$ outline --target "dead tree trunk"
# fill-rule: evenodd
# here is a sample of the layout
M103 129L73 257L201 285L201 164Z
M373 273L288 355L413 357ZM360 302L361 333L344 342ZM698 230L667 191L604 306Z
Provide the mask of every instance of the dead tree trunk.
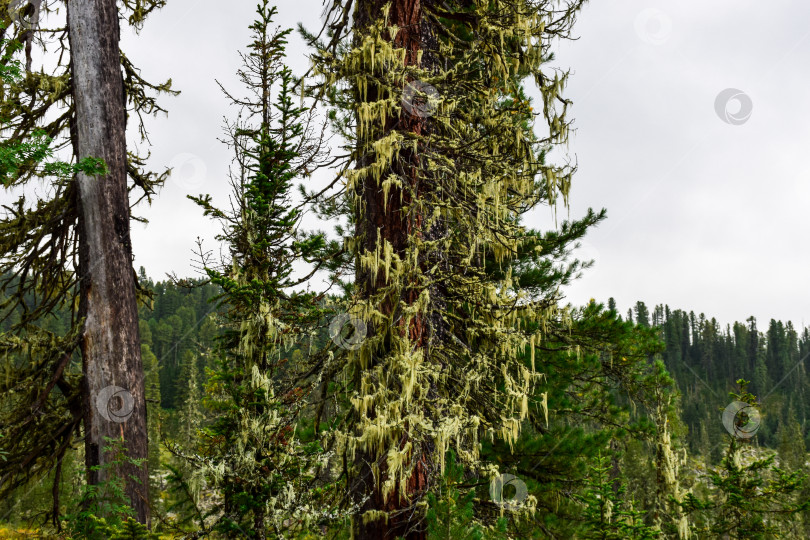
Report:
M118 12L115 0L68 0L68 20L72 70L72 88L75 107L74 133L78 159L94 157L105 160L109 172L107 176L78 175L80 245L79 249L80 311L85 320L81 348L83 360L83 410L87 474L89 483L96 484L114 477L124 480L126 494L140 522L149 523L146 409L136 298L129 225L130 221L126 166L126 116L122 75L120 65ZM110 470L92 471L92 467L105 464L109 459L104 450L106 438L123 439L127 459L145 459L140 467L127 463Z

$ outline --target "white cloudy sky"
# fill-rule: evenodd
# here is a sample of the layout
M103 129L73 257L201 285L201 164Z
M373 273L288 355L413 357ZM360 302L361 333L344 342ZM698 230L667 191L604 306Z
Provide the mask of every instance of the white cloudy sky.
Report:
M556 62L573 70L568 96L573 100L577 131L569 148L581 165L571 197L571 216L580 216L587 207L608 208L609 220L589 235L583 253L596 259L596 266L567 292L572 303L614 296L623 310L638 299L703 312L725 323L755 315L759 319L776 318L810 324L810 290L805 283L810 255L802 247L810 229L805 213L810 197L810 165L804 161L810 147L810 103L806 97L810 73L810 4L783 0L771 0L766 11L759 0L679 0L602 0L593 2L583 12L577 30L579 40L561 45ZM165 9L153 16L140 36L125 35L125 48L150 79L172 78L183 95L163 100L171 116L150 121L154 167L178 165L179 177L169 182L151 208L141 209L151 224L133 230L137 263L158 279L169 270L188 276L194 237L212 238L216 230L185 197L188 193L210 192L222 197L226 192L227 151L217 140L227 107L214 82L215 78L236 89L233 75L238 63L237 50L248 42L246 28L252 19L254 0L171 0ZM741 90L754 104L750 118L739 126L724 122L715 111L716 96L729 87ZM281 25L318 24L322 0L279 0ZM290 63L299 71L307 67L306 52L296 38L290 49ZM741 103L731 100L726 111L737 115ZM549 222L548 214L534 216L536 227Z

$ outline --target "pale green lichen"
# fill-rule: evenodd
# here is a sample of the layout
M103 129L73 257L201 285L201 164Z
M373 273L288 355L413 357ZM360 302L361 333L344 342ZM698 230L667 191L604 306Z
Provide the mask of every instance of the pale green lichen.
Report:
M549 333L549 320L558 328L571 323L571 312L531 297L514 281L511 267L518 251L531 241L519 219L528 209L567 201L573 169L544 164L543 152L568 140L567 102L562 96L568 74L545 74L540 70L549 53L550 36L546 31L547 10L535 9L525 0L474 0L467 14L477 21L475 43L453 38L439 40L438 61L426 67L422 49L409 65L407 52L393 43L406 30L388 23L391 5L387 4L378 20L344 43L346 48L320 52L317 70L326 86L345 88L343 106L354 113L352 152L354 167L341 172L354 222L366 225L368 204L382 196L382 211L406 233L402 249L394 249L393 231L365 225L360 236L344 243L354 256L362 291L354 301L354 312L373 330L358 350L344 356L342 378L351 389L354 424L333 434L335 447L354 460L359 451L386 464L383 472L372 458L375 481L386 498L395 492L405 497L416 457L427 451L442 473L446 451L452 448L466 467L491 472L480 459L480 439L499 437L511 446L517 441L542 375L536 371L535 351ZM411 130L401 103L406 83L417 80L432 84L440 96L420 132ZM527 76L538 82L546 137L535 135L528 103L517 103L512 83ZM441 343L430 343L429 321L440 318L448 329ZM502 272L496 279L481 268L485 257L499 265ZM548 396L541 392L539 407L548 426ZM365 512L363 521L389 518L383 511ZM398 201L402 213L392 217L392 201ZM441 285L453 293L443 296L435 292ZM528 366L522 360L528 349Z

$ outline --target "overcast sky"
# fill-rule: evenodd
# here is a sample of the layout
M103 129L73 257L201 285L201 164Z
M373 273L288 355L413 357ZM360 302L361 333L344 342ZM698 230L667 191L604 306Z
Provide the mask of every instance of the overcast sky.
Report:
M763 327L771 317L810 325L810 290L807 279L810 256L805 248L810 226L806 211L810 197L810 142L808 86L810 79L810 3L770 0L767 11L760 0L696 0L598 0L585 7L577 27L578 40L560 45L556 63L574 71L566 95L573 100L576 131L569 146L580 166L572 191L570 216L580 216L589 207L608 209L609 220L588 236L582 253L597 263L567 294L573 304L614 296L623 311L638 299L706 313L724 324L754 315ZM152 81L171 77L182 96L162 99L170 117L151 120L152 167L176 166L178 172L151 207L140 210L151 224L133 226L136 263L158 280L168 271L190 276L194 237L213 238L216 229L185 196L205 192L224 197L229 153L217 139L228 106L213 79L236 89L237 50L246 45L255 6L253 0L171 0L165 9L151 17L140 36L125 36L125 49ZM321 0L280 0L280 24L317 26L322 9ZM296 38L289 49L291 65L299 72L307 67L306 51ZM549 224L549 212L533 216L531 226Z

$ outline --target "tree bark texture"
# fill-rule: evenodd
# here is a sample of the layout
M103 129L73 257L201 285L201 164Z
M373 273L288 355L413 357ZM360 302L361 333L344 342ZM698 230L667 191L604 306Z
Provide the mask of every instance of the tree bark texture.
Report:
M434 232L424 230L423 216L405 209L429 187L420 185L418 170L420 163L419 151L403 150L393 172L408 180L408 189L392 188L386 196L374 178L365 178L362 187L364 214L357 223L357 232L364 240L363 248L373 253L379 240L390 242L394 252L404 258L409 240L413 236L426 238ZM426 527L421 515L413 510L413 503L422 497L429 485L434 468L429 449L423 448L410 457L416 463L405 487L406 497L400 497L396 491L385 499L379 482L375 482L370 464L377 458L368 452L357 453L361 464L358 478L353 485L356 497L368 497L361 509L361 514L368 511L383 511L388 513L389 519L375 519L364 523L361 518L356 521L354 533L356 538L369 539L392 539L402 537L408 540L422 540L426 538ZM429 51L437 49L430 26L423 12L424 0L392 0L388 23L400 28L394 40L394 46L406 50L405 65L417 65L419 50L423 51L421 67L429 69L434 59ZM391 330L407 336L414 347L425 349L425 357L429 355L427 348L437 337L429 316L416 315L408 327L395 328ZM355 14L355 34L359 34L381 16L383 6L391 0L359 0ZM422 136L429 129L424 118L404 112L397 118L389 118L385 132L395 128ZM366 271L359 271L357 278L359 291L368 298L386 285L381 272L374 281ZM404 298L390 298L381 305L380 310L390 316L398 307L399 300L411 305L417 301L419 293L418 286L403 290ZM376 91L369 87L368 102L377 99ZM431 302L440 300L439 294L431 290ZM382 475L386 469L386 463L377 463ZM408 442L404 436L400 442L402 448ZM372 335L377 330L370 325L369 330ZM423 260L421 266L426 267L427 263Z
M68 23L72 70L72 89L75 106L74 133L78 159L92 157L104 159L108 168L108 176L78 175L80 245L79 249L80 311L85 320L81 346L83 362L83 410L86 464L89 483L96 484L115 478L124 481L126 495L140 522L148 523L149 517L145 388L140 346L135 277L133 270L126 165L126 115L122 73L120 63L118 11L115 0L68 0ZM127 462L95 471L91 468L109 463L110 456L104 451L106 437L122 440ZM145 461L138 466L128 462L132 459Z

